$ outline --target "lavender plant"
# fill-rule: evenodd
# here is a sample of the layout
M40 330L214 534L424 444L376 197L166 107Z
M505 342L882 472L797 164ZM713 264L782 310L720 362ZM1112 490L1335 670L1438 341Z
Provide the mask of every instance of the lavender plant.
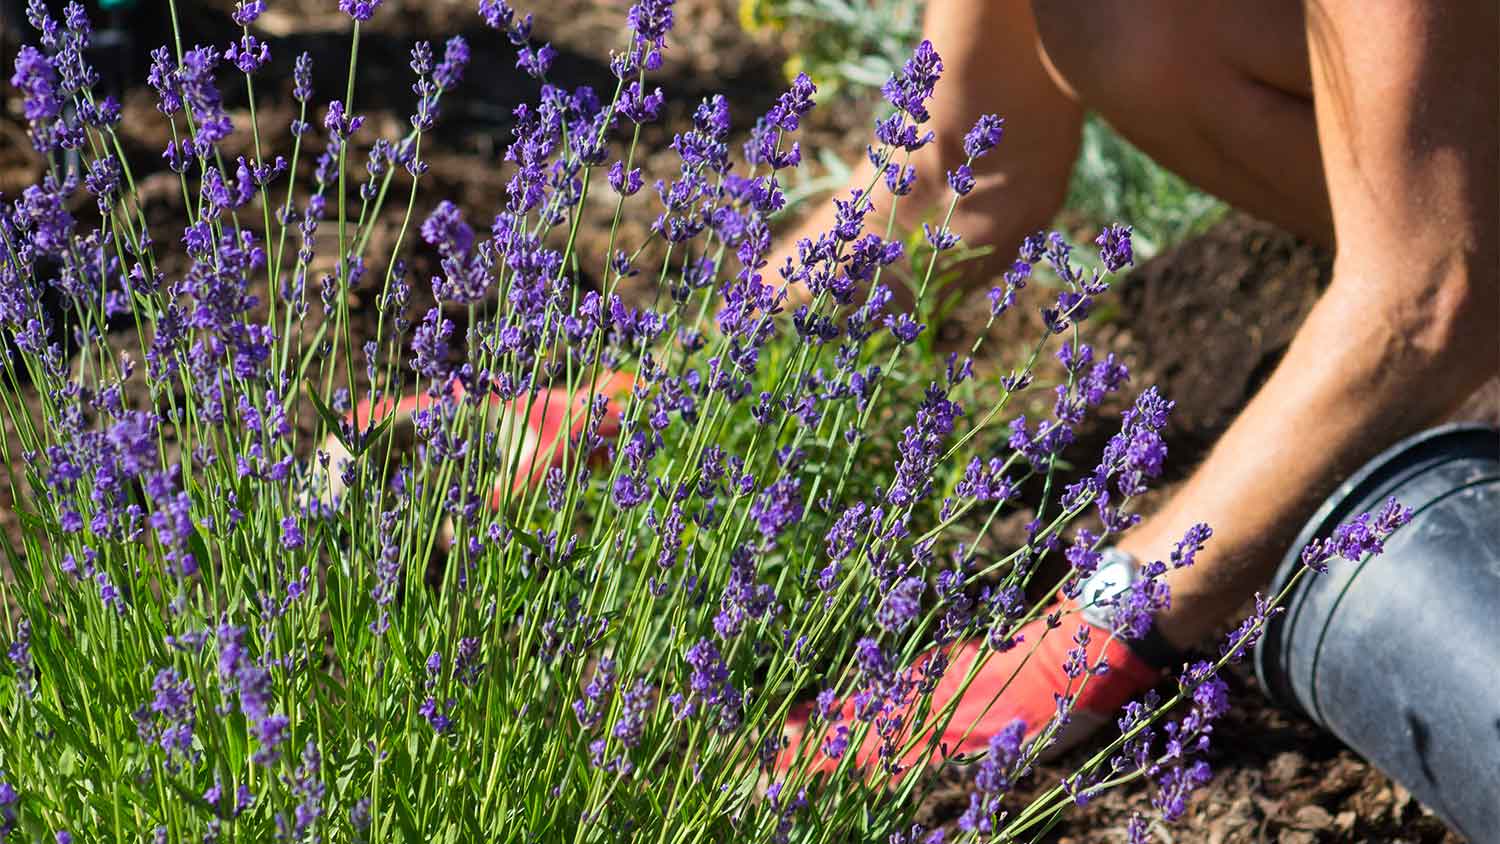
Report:
M1094 468L1064 482L1059 456L1086 415L1127 383L1125 367L1082 342L1081 323L1132 255L1129 228L1113 225L1098 237L1098 269L1083 268L1059 235L1030 237L989 304L992 321L1012 309L1038 267L1056 275L1063 290L1041 306L1047 330L1011 371L975 377L983 341L937 365L920 355L925 324L891 307L880 274L905 251L867 215L873 190L904 194L942 60L924 43L884 87L892 109L875 127L878 181L837 200L838 226L770 267L771 228L816 90L800 76L755 125L734 163L727 101L709 97L673 142L681 166L646 190L637 143L664 101L651 82L673 23L672 0L643 0L631 8L610 97L547 83L553 51L504 0L479 0L478 13L540 86L535 104L518 107L506 158L512 176L485 235L451 202L415 218L431 129L462 79L470 48L461 38L411 51L418 105L403 136L374 138L356 107L359 39L379 0L340 0L352 23L346 88L320 103L307 54L295 59L291 159L272 155L252 112L269 49L251 30L264 3L238 2L234 44L158 48L148 78L172 138L161 156L184 197L182 230L155 234L119 135L120 104L94 97L87 16L75 2L60 23L32 0L37 45L22 50L13 71L34 146L51 162L41 182L0 203L0 320L4 327L5 463L18 529L5 533L0 596L9 669L0 680L0 841L943 840L1032 838L1074 800L1136 779L1154 779L1165 818L1206 775L1199 754L1226 702L1216 671L1251 643L1276 603L1264 600L1217 660L1187 667L1175 698L1131 705L1118 738L1067 779L1025 806L1006 801L1065 722L1080 689L1108 666L1081 657L1054 720L1031 741L1019 725L995 735L982 759L957 758L937 744L954 702L931 700L952 648L978 638L986 654L1015 645L1015 629L1048 608L1025 595L1045 557L1072 563L1063 590L1088 573L1101 546L1136 521L1130 506L1161 471L1169 402L1149 388L1133 401ZM975 770L970 808L948 832L911 823L931 780L913 771L912 754ZM1396 505L1310 550L1309 564L1371 552L1406 516ZM1116 637L1136 636L1165 597L1162 562L1115 606ZM1009 401L1040 384L1047 354L1060 361L1051 418L1006 420ZM580 209L599 191L615 208L606 252L579 252ZM251 154L230 159L222 82L247 89ZM996 548L990 526L1030 488L1040 490L1024 544ZM405 259L417 247L440 255L431 308L418 315ZM860 702L854 723L812 718L792 741L794 711L843 699ZM985 116L963 141L971 163L1001 142L1001 121ZM927 229L927 273L960 239L945 223ZM647 256L659 256L647 302L622 295ZM377 249L372 227L386 208L405 209L394 242ZM410 393L411 448L403 448L392 406ZM653 218L645 243L624 243L626 214ZM1188 564L1209 533L1197 526L1172 563ZM372 336L358 334L356 301L378 309ZM956 203L972 184L964 166L949 175ZM62 167L61 150L77 151L82 171ZM878 753L853 752L873 734Z

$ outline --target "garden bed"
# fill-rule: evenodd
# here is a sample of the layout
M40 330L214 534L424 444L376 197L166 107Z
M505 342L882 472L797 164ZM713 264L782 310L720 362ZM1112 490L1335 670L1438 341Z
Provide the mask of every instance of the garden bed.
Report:
M1120 284L1096 335L1097 344L1121 355L1131 366L1137 386L1156 383L1179 405L1169 430L1169 482L1191 469L1272 369L1329 275L1329 256L1263 224L1232 213L1206 233L1143 264ZM1399 840L1433 842L1457 841L1404 791L1301 716L1268 705L1243 665L1230 675L1235 707L1215 729L1214 781L1195 797L1182 826L1170 832L1180 842ZM444 108L426 194L477 209L492 208L506 181L498 160L508 135L510 109L530 92L505 51L485 49L495 38L477 27L468 5L408 3L381 16L363 47L362 109L375 124L400 125L412 105L405 60L411 41L467 31L476 47L468 81ZM728 93L740 133L783 86L781 54L744 36L726 2L682 0L673 50L661 75L669 116L642 139L642 147L671 167L665 142L689 120L689 106L710 92ZM567 0L537 8L536 34L561 50L554 75L564 84L612 85L606 51L618 31L619 8L606 4ZM144 182L151 215L167 221L182 214L175 179L161 171L157 153L166 139L153 115L151 91L141 86L125 91L127 154ZM1124 841L1124 823L1149 798L1143 790L1110 793L1071 814L1052 834L1056 841ZM342 49L334 44L339 17L310 3L304 15L279 10L265 21L277 53ZM870 114L865 107L845 102L816 112L803 144L858 155ZM11 194L36 178L39 166L14 121L0 129L0 193ZM281 95L288 80L268 74L257 113L263 127L284 127L291 114ZM190 39L226 42L234 29L222 11L195 11L186 23ZM925 811L933 824L950 823L966 802L961 782L940 788ZM583 254L601 254L608 237L609 210L601 204L578 232ZM412 270L416 293L412 311L419 314L432 303L423 281L435 270L434 256L418 250ZM1110 433L1102 421L1080 430L1081 450L1092 454ZM975 326L960 322L941 328L944 342L965 345ZM402 209L394 208L375 230L375 242L394 237ZM356 336L374 334L374 308L367 308L351 325ZM1497 418L1494 389L1465 414ZM324 90L336 85L342 70L329 61L315 83ZM1073 768L1064 760L1039 772L1040 786ZM1031 326L1011 321L992 330L1017 332L1013 342L1032 335ZM242 95L231 103L236 122L249 122ZM7 506L5 529L19 530Z

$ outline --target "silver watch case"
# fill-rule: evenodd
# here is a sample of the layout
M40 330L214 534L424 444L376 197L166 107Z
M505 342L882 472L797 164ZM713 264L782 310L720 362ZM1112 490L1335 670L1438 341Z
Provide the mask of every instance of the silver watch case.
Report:
M1127 590L1141 579L1140 564L1131 554L1110 546L1101 552L1101 559L1095 572L1084 580L1081 587L1079 601L1084 619L1099 627L1107 629L1111 627L1114 613L1112 605L1101 605L1101 601L1106 601Z

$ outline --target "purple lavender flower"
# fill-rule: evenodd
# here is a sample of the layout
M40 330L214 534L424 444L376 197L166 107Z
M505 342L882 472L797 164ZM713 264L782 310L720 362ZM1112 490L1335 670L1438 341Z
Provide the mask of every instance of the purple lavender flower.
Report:
M299 55L295 61L293 76L294 84L292 95L297 101L304 104L313 97L313 90L311 78L312 70L312 60L309 53L304 52Z
M463 73L470 57L470 51L466 39L455 35L446 42L443 60L434 69L432 78L440 90L448 90L454 88L462 79Z
M675 23L673 8L676 0L640 0L627 11L627 22L633 32L633 42L632 53L639 56L636 63L648 70L655 70L660 65L660 52L665 46L665 39Z
M626 748L630 749L639 745L645 729L647 715L655 703L655 688L643 677L622 695L621 713L610 733Z
M806 789L799 789L795 796L787 800L782 793L785 783L777 782L767 788L766 796L777 818L777 825L771 837L772 844L788 844L794 825L796 815L808 806Z
M7 650L7 657L15 668L18 688L22 695L29 698L36 695L36 672L30 648L31 625L28 620L22 619L17 626L16 637Z
M252 35L247 33L242 35L238 41L230 44L225 53L225 58L247 75L253 74L270 60L269 46Z
M1355 563L1368 555L1378 555L1383 551L1385 539L1412 519L1413 510L1404 507L1394 498L1389 498L1379 511L1362 513L1353 519L1338 526L1330 537L1313 540L1301 553L1302 563L1320 573L1327 572L1327 562L1337 556Z
M1220 648L1220 654L1229 658L1231 662L1238 662L1259 640L1264 634L1266 625L1273 617L1285 611L1285 606L1273 606L1267 598L1257 592L1254 611L1226 636Z
M1120 637L1126 639L1140 639L1147 635L1155 615L1170 604L1169 587L1159 579L1166 569L1165 564L1154 562L1142 568L1143 577L1111 600L1113 609L1111 623L1112 630Z
M959 196L967 196L972 190L975 184L975 180L972 171L966 163L947 173L947 181L952 190Z
M923 223L923 228L925 239L936 251L944 251L952 248L958 244L961 238L959 234L943 226L934 227L927 223Z
M223 106L221 96L214 80L214 74L221 56L218 50L211 46L199 46L184 52L180 63L165 84L175 87L174 96L188 110L196 124L197 131L193 139L194 152L201 158L206 158L219 142L229 137L233 129L232 121ZM167 101L167 94L162 94L164 107Z
M323 124L330 134L332 140L340 142L346 140L359 130L363 124L364 120L363 116L347 114L345 105L342 100L333 100L328 104Z
M1067 652L1062 668L1065 675L1071 680L1075 680L1081 677L1089 668L1088 646L1091 638L1091 625L1085 623L1079 625L1073 637L1074 647Z
M601 658L593 673L589 683L585 686L582 696L574 701L572 708L581 728L586 731L591 731L597 728L602 721L612 699L616 680L616 664L613 659Z
M135 717L139 736L142 740L158 745L166 755L168 769L177 770L184 762L193 759L192 747L195 724L194 687L190 679L184 678L174 669L168 668L158 671L152 686L153 698L149 706L136 710Z
M57 88L59 80L58 75L52 63L44 53L27 44L18 51L10 81L22 94L23 115L30 126L33 143L39 152L47 152L55 146L55 140L51 126L61 113L63 103Z
M309 840L315 826L325 813L326 788L321 779L321 757L315 743L310 739L302 752L300 763L290 781L291 795L297 802L289 830L282 815L277 817L277 826L283 833L286 840L301 841Z
M817 90L806 74L800 74L787 91L780 95L770 110L758 120L743 148L745 159L753 165L767 164L773 172L798 166L801 160L800 144L794 142L786 149L780 148L785 135L797 129L801 118L814 107L812 96ZM756 204L763 212L780 208L779 190L772 190L775 201L769 201L764 197L758 197ZM772 176L767 182L752 179L749 185L757 189L765 185L775 186L775 180Z
M955 494L962 497L971 497L978 502L1004 501L1011 498L1017 491L1015 484L1003 474L1004 461L999 458L992 458L987 464L978 457L974 457L966 467L965 471L959 482L955 487Z
M365 22L371 19L383 0L339 0L338 8L356 22Z
M914 823L905 833L899 832L893 833L889 838L887 844L944 844L946 837L945 830L940 828L929 831L922 824Z
M763 491L751 505L750 514L763 538L769 543L773 543L786 528L796 523L801 517L802 505L798 492L801 485L800 478L788 476L777 481Z
M928 387L924 403L918 408L916 424L904 428L896 477L886 493L887 502L897 506L907 506L931 493L932 474L936 468L941 446L953 429L959 416L963 415L962 409L949 399L942 389L934 384Z
M375 586L371 590L371 598L380 613L371 624L371 632L383 637L390 628L390 606L396 599L396 591L401 574L401 547L396 540L396 529L399 525L398 513L394 510L388 510L381 513L378 534L380 541L380 556L375 563Z
M412 344L414 355L411 365L413 369L423 376L435 382L445 382L450 374L447 362L448 350L448 341L454 330L452 321L442 318L439 308L431 308L414 333Z
M549 43L538 48L526 47L520 47L517 52L516 67L536 79L544 79L558 53Z
M14 807L19 801L19 794L12 784L6 781L4 771L0 769L0 840L4 840L10 833L15 831L18 825L16 812Z
M176 84L176 74L169 49L164 46L151 51L151 61L147 75L147 82L158 94L157 108L163 115L172 116L182 110L183 102Z
M518 19L510 5L504 0L478 0L478 11L483 21L491 28L505 33L512 44L520 47L529 39L532 26L532 16L528 14L523 18Z
M914 342L925 328L925 324L920 323L910 314L901 314L897 316L886 316L886 323L896 340L903 345L908 345Z
M1197 553L1203 549L1204 543L1212 536L1213 530L1205 523L1198 523L1191 526L1174 548L1169 559L1173 568L1182 568L1190 566L1194 563Z
M1212 776L1212 770L1206 761L1198 760L1187 766L1174 766L1169 768L1156 779L1157 790L1152 799L1152 805L1159 811L1163 821L1170 823L1179 819L1186 811L1188 799L1194 791L1208 783Z
M1107 443L1100 464L1100 480L1113 475L1118 494L1123 497L1137 495L1146 490L1146 480L1160 476L1167 450L1161 432L1175 403L1163 399L1154 386L1141 393L1132 407L1123 414L1121 431Z
M915 167L910 165L900 165L892 163L887 165L884 169L884 183L893 196L905 196L909 194L916 182L917 171ZM912 145L908 141L900 141L899 145ZM931 224L924 224L929 231Z
M237 0L231 17L237 25L245 27L255 22L265 10L264 0Z
M643 179L640 168L633 168L626 172L622 161L616 161L609 170L607 176L609 184L615 191L623 196L631 196L640 190L643 184Z
M1130 226L1116 224L1105 227L1095 241L1098 246L1101 261L1109 272L1117 272L1127 266L1133 265L1134 259L1131 238L1132 230Z
M371 814L371 798L362 796L351 808L349 814L350 824L356 832L356 840L363 841L373 823L373 818Z
M682 159L684 165L691 167L703 166L713 172L722 173L729 169L729 149L726 141L730 127L729 102L721 95L715 95L701 102L693 114L693 131L675 135L672 146Z
M994 831L993 819L1000 806L1000 799L1008 793L1022 772L1015 769L1023 756L1023 742L1027 727L1023 720L1017 718L989 738L988 752L980 763L974 779L974 789L970 795L969 806L960 817L958 824L960 829L966 832L988 834Z
M799 73L788 90L779 96L776 102L765 116L766 124L784 132L793 132L799 128L800 118L812 110L814 106L813 96L817 90L810 77L805 73Z
M420 231L423 240L436 248L445 255L468 253L474 242L474 231L465 221L461 209L451 201L443 200L423 222Z
M912 55L898 72L892 75L882 87L882 93L890 104L917 124L925 123L930 117L925 104L930 98L943 70L942 60L929 40L924 40L917 46Z
M463 685L471 688L476 685L485 667L481 652L479 639L475 637L464 637L459 640L455 654L453 668L454 677Z
M985 114L980 117L964 137L963 146L966 155L971 159L981 157L998 144L1003 134L1003 119L993 114Z
M441 706L435 697L427 696L419 707L419 714L424 718L435 733L441 735L449 732L453 727L453 721L450 714L456 703L453 699L449 699Z
M289 737L290 720L285 716L278 713L269 715L255 723L252 728L252 733L260 746L252 758L255 763L267 767L272 766L280 756L279 746Z
M281 532L281 545L288 550L295 550L303 547L305 540L301 529L295 516L287 516L280 521Z
M732 731L740 724L742 696L730 683L730 672L718 649L710 639L704 638L699 640L686 651L685 658L690 668L689 685L690 694L679 708L678 717L687 717L699 707L719 707L720 721L719 727L723 731Z
M240 710L244 715L259 746L252 758L257 765L270 766L280 758L280 745L287 739L290 722L286 716L271 711L272 697L272 678L270 672L251 658L245 643L245 629L225 624L217 630L219 649L218 669L223 691L237 695Z
M617 106L621 114L635 123L639 124L652 122L656 120L665 101L665 96L660 88L648 92L639 81L633 81L626 86L621 95Z
M745 544L737 547L730 555L730 575L721 598L721 610L713 619L715 631L726 640L739 635L746 621L764 619L775 606L775 591L770 585L757 582L757 555L751 545Z
M876 615L876 622L882 628L891 633L899 633L915 621L920 611L922 594L925 590L925 584L920 578L910 577L901 581L886 594Z

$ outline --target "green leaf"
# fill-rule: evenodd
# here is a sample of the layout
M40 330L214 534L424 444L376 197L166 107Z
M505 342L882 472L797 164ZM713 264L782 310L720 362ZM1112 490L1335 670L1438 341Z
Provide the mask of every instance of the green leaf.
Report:
M60 535L60 530L57 525L35 514L17 509L13 511L25 530L32 533L44 533L55 536Z
M423 840L407 796L404 792L399 791L395 792L395 800L391 801L396 806L396 821L402 832L399 840L406 841L418 841Z
M85 756L101 771L106 772L110 771L110 766L101 750L78 731L67 721L43 705L37 705L34 711L46 721L49 727L70 746Z
M513 538L535 554L540 561L549 555L538 540L516 524L508 515L506 521L512 533Z
M366 437L359 444L359 449L352 452L358 456L368 449L370 445L378 441L392 425L396 418L396 414L390 414L374 426Z
M353 447L344 437L342 427L342 421L339 416L334 413L322 399L311 382L306 382L306 392L317 412L323 419L329 429L344 447L357 456L358 454Z
M213 815L217 814L218 809L201 796L191 791L178 782L170 778L164 778L172 790L189 803L208 814Z
M210 566L213 561L206 541L201 531L194 527L188 538L188 549L195 559L200 569Z
M591 555L601 547L597 545L590 545L576 547L556 562L560 566L568 566L573 562Z
M222 720L224 737L226 742L225 752L230 770L239 770L243 768L249 757L248 737L246 731L244 716L237 711L229 715L224 716Z

